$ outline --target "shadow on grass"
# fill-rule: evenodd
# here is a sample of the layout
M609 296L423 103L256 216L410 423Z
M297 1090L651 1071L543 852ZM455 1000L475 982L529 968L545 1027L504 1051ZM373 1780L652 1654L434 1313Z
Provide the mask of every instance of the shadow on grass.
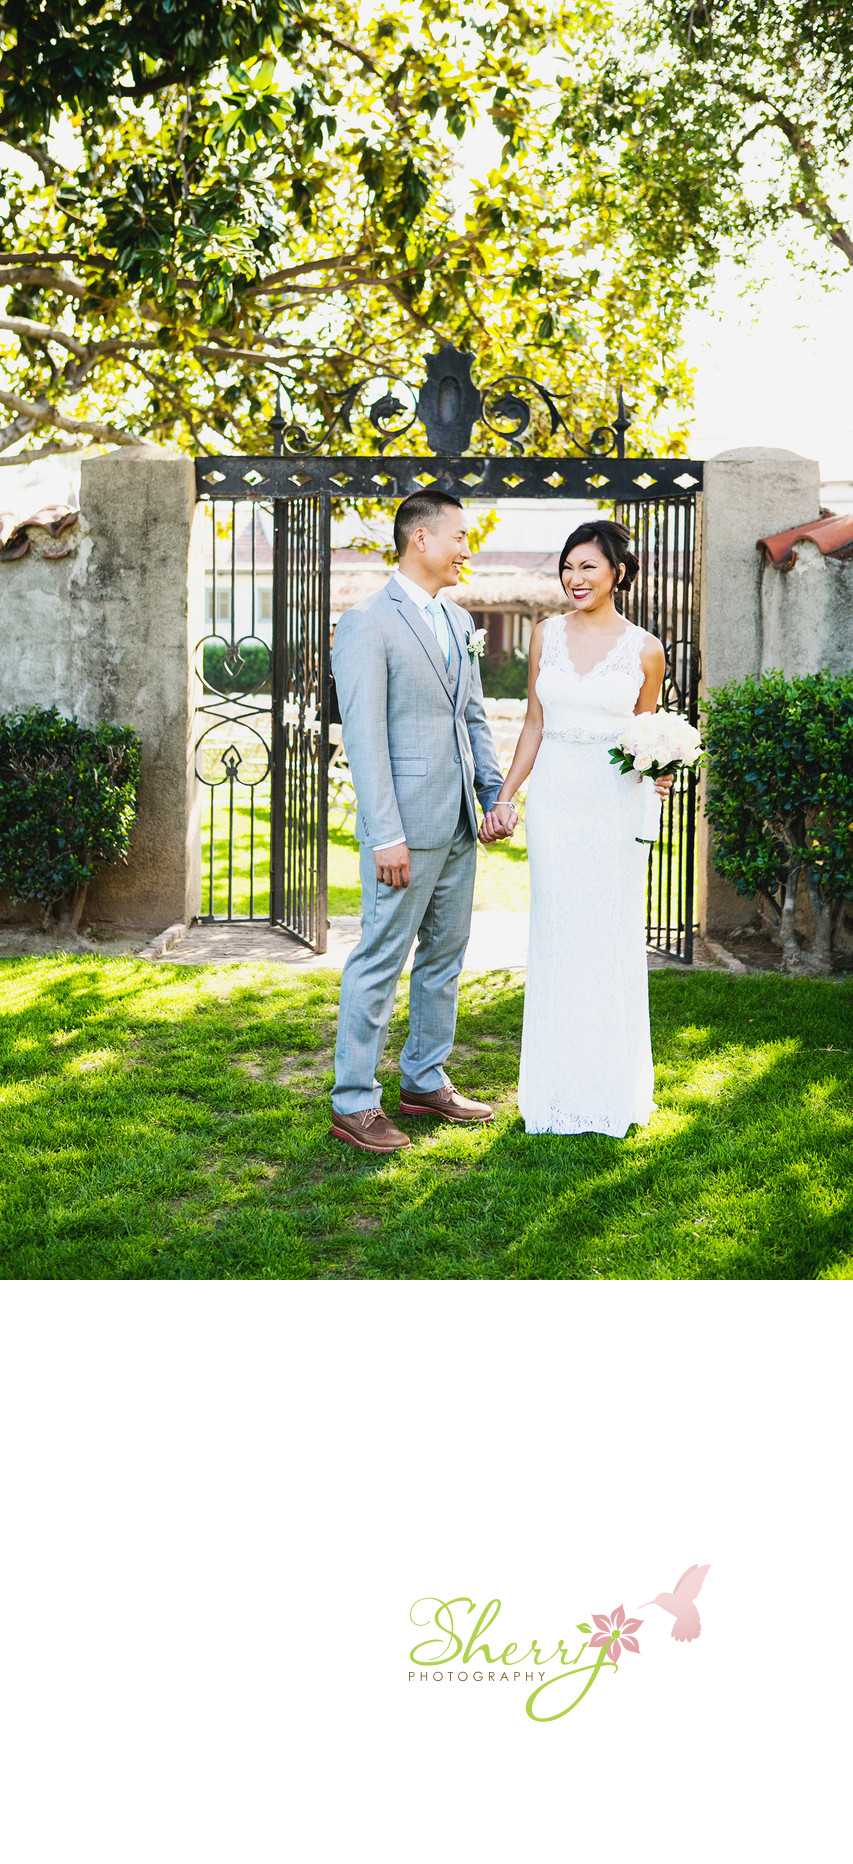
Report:
M328 972L293 978L272 966L152 970L133 961L72 959L2 965L3 1104L10 1135L0 1211L3 1274L16 1276L386 1278L808 1278L837 1271L850 1254L853 1231L853 1057L853 990L812 981L655 973L650 980L659 1108L650 1125L618 1141L594 1135L527 1137L515 1110L514 1093L523 996L516 978L494 974L464 980L453 1076L461 1088L487 1095L497 1107L493 1128L415 1127L411 1151L379 1164L336 1144L328 1134L329 1068L339 980ZM405 1003L402 991L389 1045L396 1055L405 1036ZM397 1106L396 1074L384 1094L388 1112Z

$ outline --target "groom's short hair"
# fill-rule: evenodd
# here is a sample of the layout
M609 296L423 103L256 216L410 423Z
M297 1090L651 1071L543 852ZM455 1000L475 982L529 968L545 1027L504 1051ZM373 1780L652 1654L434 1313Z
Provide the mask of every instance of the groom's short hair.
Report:
M435 529L435 519L446 509L463 509L461 501L450 494L437 490L425 490L410 495L402 501L395 514L394 527L394 545L398 558L402 556L415 529L422 527L428 530Z

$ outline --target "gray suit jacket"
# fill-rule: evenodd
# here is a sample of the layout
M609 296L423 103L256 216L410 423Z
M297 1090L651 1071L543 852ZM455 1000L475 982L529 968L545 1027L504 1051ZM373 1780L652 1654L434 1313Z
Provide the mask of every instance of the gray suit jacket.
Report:
M450 668L446 664L431 629L395 578L383 590L342 614L335 632L332 661L342 720L343 738L357 797L356 838L369 847L405 840L411 848L437 848L453 840L463 798L474 836L478 827L474 790L485 812L494 804L503 780L485 713L478 659L471 660L466 642L474 626L468 613L442 594L452 638Z

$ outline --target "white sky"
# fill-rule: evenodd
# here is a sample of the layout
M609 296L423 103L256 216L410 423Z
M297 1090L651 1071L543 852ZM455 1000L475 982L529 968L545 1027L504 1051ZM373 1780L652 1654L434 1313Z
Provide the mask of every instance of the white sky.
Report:
M755 444L784 447L820 461L822 480L853 480L853 392L849 368L851 324L853 320L853 270L832 289L813 278L793 275L782 259L757 297L741 297L743 278L732 266L720 274L714 296L714 310L693 314L686 333L686 350L697 370L695 414L691 450L696 458L705 458L727 448Z

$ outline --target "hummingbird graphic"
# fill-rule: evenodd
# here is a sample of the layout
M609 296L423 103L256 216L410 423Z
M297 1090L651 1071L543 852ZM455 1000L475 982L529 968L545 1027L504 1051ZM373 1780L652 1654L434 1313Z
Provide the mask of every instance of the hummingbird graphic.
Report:
M695 1563L684 1572L671 1593L663 1592L646 1604L656 1604L672 1614L675 1620L671 1634L674 1639L681 1641L691 1641L700 1634L701 1626L698 1610L694 1602L709 1569L709 1565L699 1566Z

